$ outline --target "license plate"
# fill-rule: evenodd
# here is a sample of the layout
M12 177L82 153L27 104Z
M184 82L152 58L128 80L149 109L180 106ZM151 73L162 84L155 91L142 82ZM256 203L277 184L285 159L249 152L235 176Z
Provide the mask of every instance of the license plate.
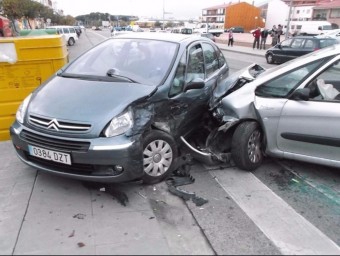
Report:
M70 154L60 152L51 150L49 150L42 148L29 145L28 147L29 149L29 154L36 157L52 161L69 165L71 165L71 158Z

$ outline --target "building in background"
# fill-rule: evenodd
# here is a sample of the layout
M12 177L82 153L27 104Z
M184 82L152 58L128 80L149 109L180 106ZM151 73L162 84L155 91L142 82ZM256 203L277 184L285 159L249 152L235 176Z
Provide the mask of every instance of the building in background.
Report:
M33 0L40 3L47 7L51 8L52 10L53 8L53 4L52 0Z
M215 6L203 9L202 12L202 22L208 23L212 26L219 28L243 27L245 31L249 31L257 27L264 27L264 18L261 14L261 9L253 5L249 4L245 2L239 2L237 3L232 3Z

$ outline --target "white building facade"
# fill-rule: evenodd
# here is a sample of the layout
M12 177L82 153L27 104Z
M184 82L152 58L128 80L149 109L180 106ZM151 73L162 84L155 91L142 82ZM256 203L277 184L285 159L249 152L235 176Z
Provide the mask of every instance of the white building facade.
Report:
M282 1L280 0L272 0L268 2L268 7L267 12L266 23L265 25L267 29L271 29L275 24L276 27L280 24L286 27L289 13L289 6Z

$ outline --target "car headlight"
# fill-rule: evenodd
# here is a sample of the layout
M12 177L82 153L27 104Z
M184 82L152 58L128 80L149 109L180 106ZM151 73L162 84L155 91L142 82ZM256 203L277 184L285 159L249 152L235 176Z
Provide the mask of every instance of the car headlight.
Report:
M111 137L119 135L124 133L130 129L133 125L132 115L131 111L128 111L112 119L108 127L105 129L104 134L107 137Z
M26 97L19 107L16 113L16 118L18 122L23 123L24 123L24 119L26 112L28 104L31 98L32 94L30 94L30 95Z

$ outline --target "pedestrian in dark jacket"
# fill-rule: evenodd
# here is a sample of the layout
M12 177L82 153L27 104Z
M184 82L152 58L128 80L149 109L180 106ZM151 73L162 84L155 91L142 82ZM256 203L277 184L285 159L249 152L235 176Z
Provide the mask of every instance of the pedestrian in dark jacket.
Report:
M280 41L280 37L283 33L283 29L282 25L279 24L278 26L277 33L277 43L281 42Z
M261 34L260 27L259 27L252 33L254 37L253 48L254 49L255 49L255 45L257 49L259 49L259 45Z
M263 28L262 32L261 30L261 38L260 45L260 49L264 49L266 48L265 46L267 37L269 33L267 29L266 28Z

